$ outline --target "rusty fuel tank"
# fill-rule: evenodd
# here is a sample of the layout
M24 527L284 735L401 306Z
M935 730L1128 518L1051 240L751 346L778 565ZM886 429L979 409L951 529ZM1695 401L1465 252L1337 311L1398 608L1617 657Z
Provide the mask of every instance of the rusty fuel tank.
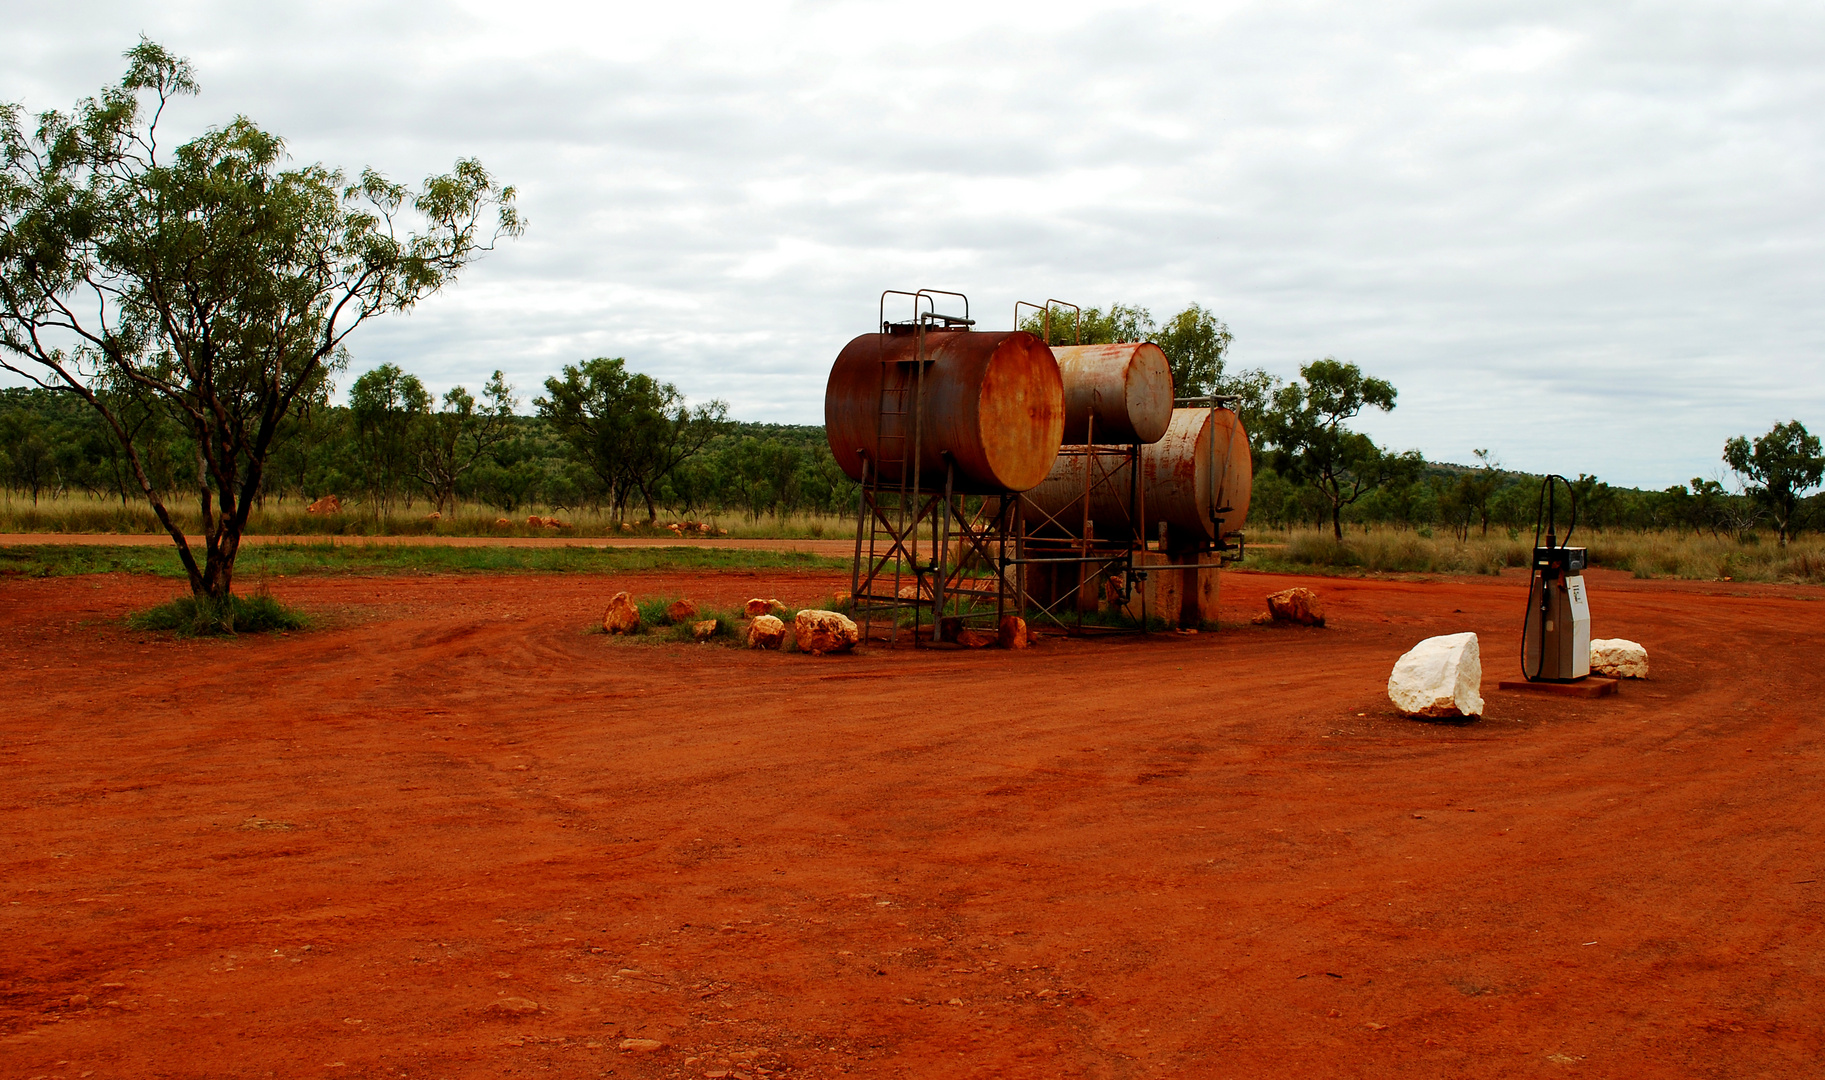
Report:
M992 332L928 329L923 335L923 418L919 435L919 483L925 490L943 490L947 460L955 465L954 491L985 494L1025 491L1044 479L1055 460L1063 432L1064 392L1058 364L1040 338L1024 331ZM865 460L884 483L897 484L912 467L914 390L919 382L921 336L915 333L861 334L846 345L835 361L826 387L826 435L837 462L852 479L862 480Z
M1207 544L1240 532L1245 524L1252 487L1252 456L1246 431L1235 413L1226 409L1175 409L1163 438L1141 448L1145 535L1152 538L1162 522L1181 536ZM1061 455L1045 479L1025 496L1040 514L1057 516L1061 522L1081 521L1080 503L1084 495L1088 455ZM1109 454L1097 458L1099 470L1109 470L1108 482L1095 484L1090 495L1090 517L1097 524L1097 535L1111 538L1128 533L1129 466L1115 456L1121 448L1111 446ZM1213 518L1213 508L1225 508L1219 525Z
M1081 446L1088 440L1100 443L1156 443L1165 434L1172 415L1174 388L1170 365L1163 351L1152 342L1052 347L1065 387L1064 442Z

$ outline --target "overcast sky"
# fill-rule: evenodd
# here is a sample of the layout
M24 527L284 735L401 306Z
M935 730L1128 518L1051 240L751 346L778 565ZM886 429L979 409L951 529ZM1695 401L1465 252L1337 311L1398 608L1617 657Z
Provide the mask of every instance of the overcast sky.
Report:
M352 374L392 361L440 389L504 369L528 404L560 364L613 355L751 420L820 424L827 368L844 342L872 326L881 289L928 286L966 292L986 329L1009 327L1016 299L1141 303L1163 317L1194 301L1216 311L1236 335L1230 364L1294 377L1300 363L1329 354L1394 382L1399 407L1361 425L1389 445L1460 463L1486 447L1507 465L1655 487L1720 473L1723 440L1794 417L1825 431L1825 161L1825 5L1793 3L1206 3L1182 6L1060 3L416 4L0 2L6 45L0 99L59 109L117 79L140 31L193 62L204 93L179 105L169 126L190 134L241 113L287 138L293 158L414 181L470 155L517 188L530 229L411 315L369 325L354 338Z

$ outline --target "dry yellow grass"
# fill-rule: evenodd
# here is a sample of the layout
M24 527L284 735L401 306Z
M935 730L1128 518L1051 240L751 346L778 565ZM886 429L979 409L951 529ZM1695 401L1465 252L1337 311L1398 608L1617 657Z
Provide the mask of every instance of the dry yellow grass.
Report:
M1370 572L1492 573L1506 567L1526 567L1531 549L1531 535L1510 541L1504 533L1461 541L1452 536L1427 536L1416 530L1388 527L1350 530L1341 544L1326 530L1303 529L1253 532L1248 565L1268 569ZM1611 531L1576 535L1573 542L1589 548L1592 565L1632 572L1635 576L1708 580L1825 583L1825 538L1805 534L1784 548L1765 538L1742 541L1707 534Z
M559 534L559 530L526 523L529 516L554 517L568 525L562 535L595 536L669 533L665 526L674 522L703 521L733 537L772 538L810 538L854 535L854 518L803 514L750 521L746 515L696 513L689 516L663 509L655 527L637 519L624 524L611 515L583 509L529 507L506 513L483 507L461 506L455 513L431 519L432 507L421 502L380 516L361 504L351 504L340 514L314 515L306 512L307 503L296 500L270 500L252 513L246 532L253 535L311 536L330 535L398 535L507 536ZM73 495L38 501L0 495L0 533L160 534L164 529L147 504ZM168 507L186 532L200 532L200 517L191 501L168 503Z
M1505 567L1526 567L1531 549L1530 534L1510 540L1504 530L1464 540L1408 528L1376 526L1348 530L1341 545L1323 529L1250 530L1249 566L1295 572L1494 573ZM1593 565L1632 572L1639 577L1825 583L1825 537L1806 533L1783 549L1767 536L1744 540L1688 532L1581 532L1574 541L1589 547ZM539 507L504 514L484 508L463 508L453 515L428 521L431 508L423 503L379 517L358 504L337 515L308 515L302 501L274 500L254 512L247 532L259 535L391 535L508 536L561 534L556 530L526 523L527 516L556 517L570 526L561 535L590 536L629 535L621 522L606 514ZM39 501L0 495L0 532L122 534L163 532L147 505L78 495ZM736 538L846 538L854 536L855 519L847 515L798 514L752 521L744 514L680 514L662 511L657 527L630 522L633 534L666 535L666 523L700 519ZM197 531L198 518L193 507L177 506L174 511L187 531Z

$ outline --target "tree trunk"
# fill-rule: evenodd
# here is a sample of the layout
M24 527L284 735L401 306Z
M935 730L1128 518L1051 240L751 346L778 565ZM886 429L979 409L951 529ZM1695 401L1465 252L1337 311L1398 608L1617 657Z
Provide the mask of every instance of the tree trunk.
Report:
M1343 533L1341 527L1341 504L1333 501L1331 515L1335 541L1341 543L1343 539Z
M208 537L203 575L193 588L194 594L219 604L228 602L231 594L234 562L237 555L240 537L236 535L228 535L233 528L228 521L219 521L215 535Z

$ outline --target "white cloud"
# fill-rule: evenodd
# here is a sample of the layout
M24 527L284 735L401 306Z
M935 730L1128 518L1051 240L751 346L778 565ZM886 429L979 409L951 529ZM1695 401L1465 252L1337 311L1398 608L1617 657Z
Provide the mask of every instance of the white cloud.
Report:
M818 422L827 366L847 337L869 328L881 288L927 285L965 289L989 326L1007 323L1015 299L1131 300L1164 314L1195 300L1223 314L1236 334L1235 361L1290 375L1303 360L1335 354L1397 383L1401 407L1364 425L1384 440L1458 462L1485 445L1510 464L1658 486L1714 471L1723 438L1794 416L1825 429L1821 170L1825 13L1800 5L1667 3L1650 8L1543 3L1121 5L955 3L908 9L868 3L609 5L296 4L282 7L167 2L66 6L0 2L12 45L0 97L59 108L119 76L120 53L140 30L195 61L205 92L174 118L191 130L241 111L288 137L295 157L416 178L473 154L520 190L531 233L475 267L453 291L356 338L356 368L396 361L440 387L505 368L528 399L560 363L614 354L753 419Z

